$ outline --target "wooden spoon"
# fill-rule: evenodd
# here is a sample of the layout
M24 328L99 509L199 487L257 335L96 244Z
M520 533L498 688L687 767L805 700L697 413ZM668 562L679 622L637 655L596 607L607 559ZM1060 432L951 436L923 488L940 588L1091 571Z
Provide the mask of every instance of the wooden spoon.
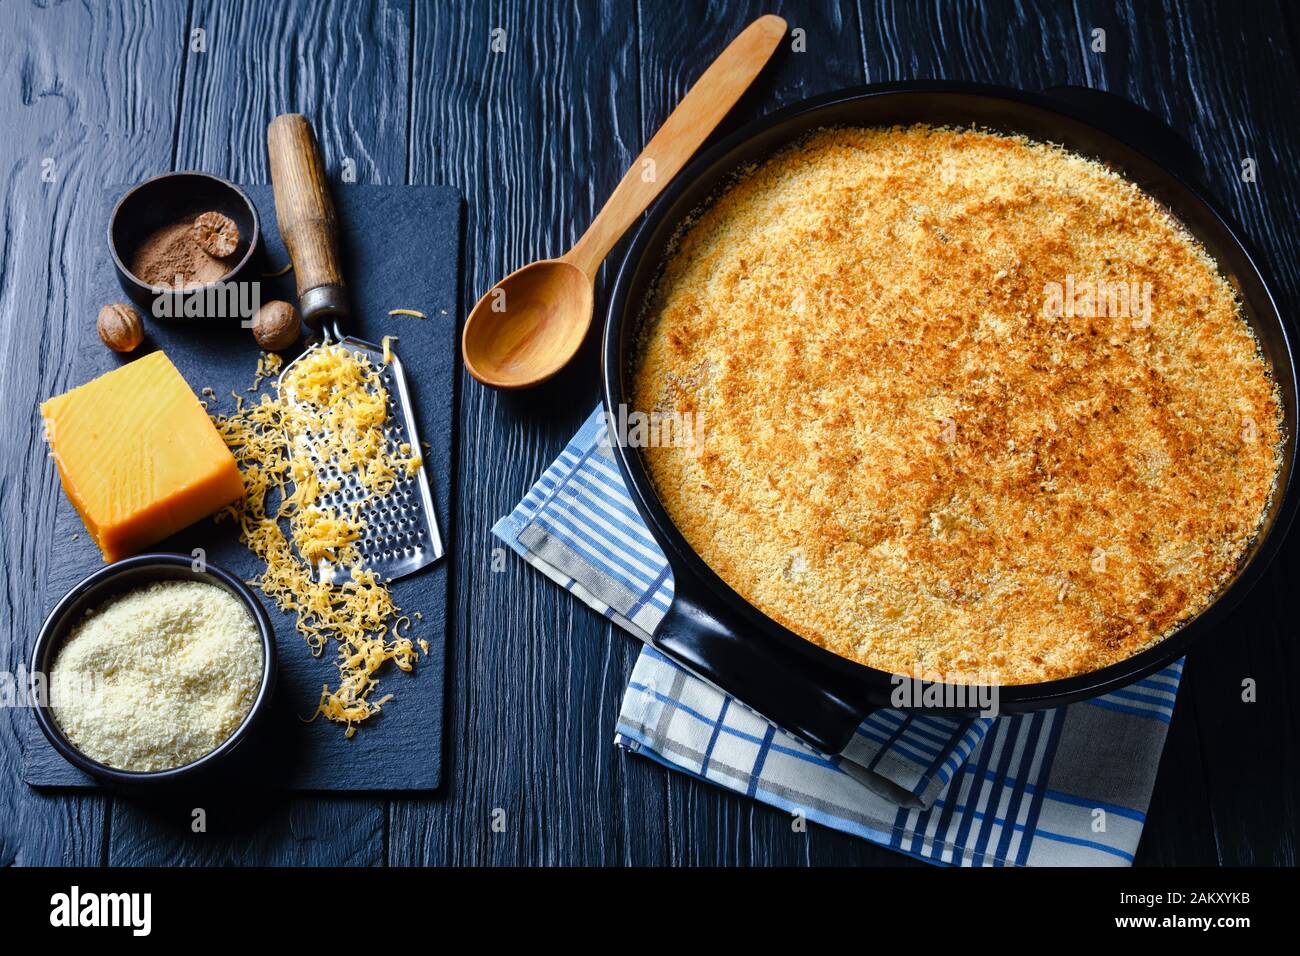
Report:
M461 337L465 366L478 381L496 388L515 389L533 386L553 376L576 354L589 329L593 315L595 274L611 248L690 158L761 71L787 29L784 19L768 14L751 23L706 70L637 158L584 235L563 257L533 262L502 279L481 298L469 315Z

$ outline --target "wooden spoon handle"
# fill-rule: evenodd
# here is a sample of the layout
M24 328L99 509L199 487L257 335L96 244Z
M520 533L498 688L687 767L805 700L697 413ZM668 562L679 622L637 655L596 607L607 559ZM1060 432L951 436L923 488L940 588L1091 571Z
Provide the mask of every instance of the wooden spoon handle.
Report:
M327 315L338 314L347 308L339 253L338 224L317 142L307 118L299 114L282 114L272 119L267 132L267 145L276 211L280 232L293 264L303 318L316 329Z
M786 21L776 15L765 15L752 22L711 64L648 143L583 236L563 258L592 278L611 248L668 183L676 175L751 84L771 56L786 30Z

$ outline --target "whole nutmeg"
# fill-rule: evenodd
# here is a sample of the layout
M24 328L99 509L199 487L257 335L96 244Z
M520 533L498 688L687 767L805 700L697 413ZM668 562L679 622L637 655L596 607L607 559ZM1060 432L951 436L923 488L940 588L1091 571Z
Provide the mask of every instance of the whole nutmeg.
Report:
M120 353L131 352L140 345L144 337L143 324L137 311L129 305L122 303L110 303L101 309L97 318L97 329L100 339L111 349Z
M214 210L200 214L195 220L192 227L193 236L201 248L210 255L219 258L226 258L235 252L239 239L239 231L237 225L228 217Z
M300 336L301 326L300 318L294 306L287 302L275 300L266 303L260 307L254 318L252 327L254 336L259 345L266 351L280 351L288 348L296 342Z

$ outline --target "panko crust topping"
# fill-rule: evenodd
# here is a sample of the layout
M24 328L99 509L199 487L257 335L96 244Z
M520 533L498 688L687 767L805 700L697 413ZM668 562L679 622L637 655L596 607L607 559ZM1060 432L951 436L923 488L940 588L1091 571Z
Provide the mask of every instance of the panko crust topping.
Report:
M1207 253L1162 206L1116 172L1058 147L990 132L921 127L821 130L746 173L682 231L647 308L634 381L636 409L693 414L703 425L704 446L646 448L652 478L669 514L695 550L732 587L780 624L840 655L883 670L960 681L1027 683L1071 676L1122 660L1160 641L1205 607L1233 574L1259 528L1278 474L1282 433L1278 392L1232 289Z

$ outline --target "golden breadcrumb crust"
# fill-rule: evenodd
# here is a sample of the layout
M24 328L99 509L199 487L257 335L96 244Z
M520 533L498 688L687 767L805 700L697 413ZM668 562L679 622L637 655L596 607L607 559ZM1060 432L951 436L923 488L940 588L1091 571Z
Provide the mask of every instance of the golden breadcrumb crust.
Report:
M650 472L669 515L702 558L741 595L791 630L844 657L892 672L1011 684L1061 678L1112 664L1154 644L1205 607L1232 574L1260 525L1278 473L1281 437L1279 395L1231 288L1202 247L1153 199L1104 166L1056 147L988 132L921 127L821 130L744 175L681 233L647 309L633 386L637 410L691 412L702 420L704 446L647 448ZM1044 306L1068 280L1075 292L1098 280L1150 291L1150 310L1112 298L1108 308Z

